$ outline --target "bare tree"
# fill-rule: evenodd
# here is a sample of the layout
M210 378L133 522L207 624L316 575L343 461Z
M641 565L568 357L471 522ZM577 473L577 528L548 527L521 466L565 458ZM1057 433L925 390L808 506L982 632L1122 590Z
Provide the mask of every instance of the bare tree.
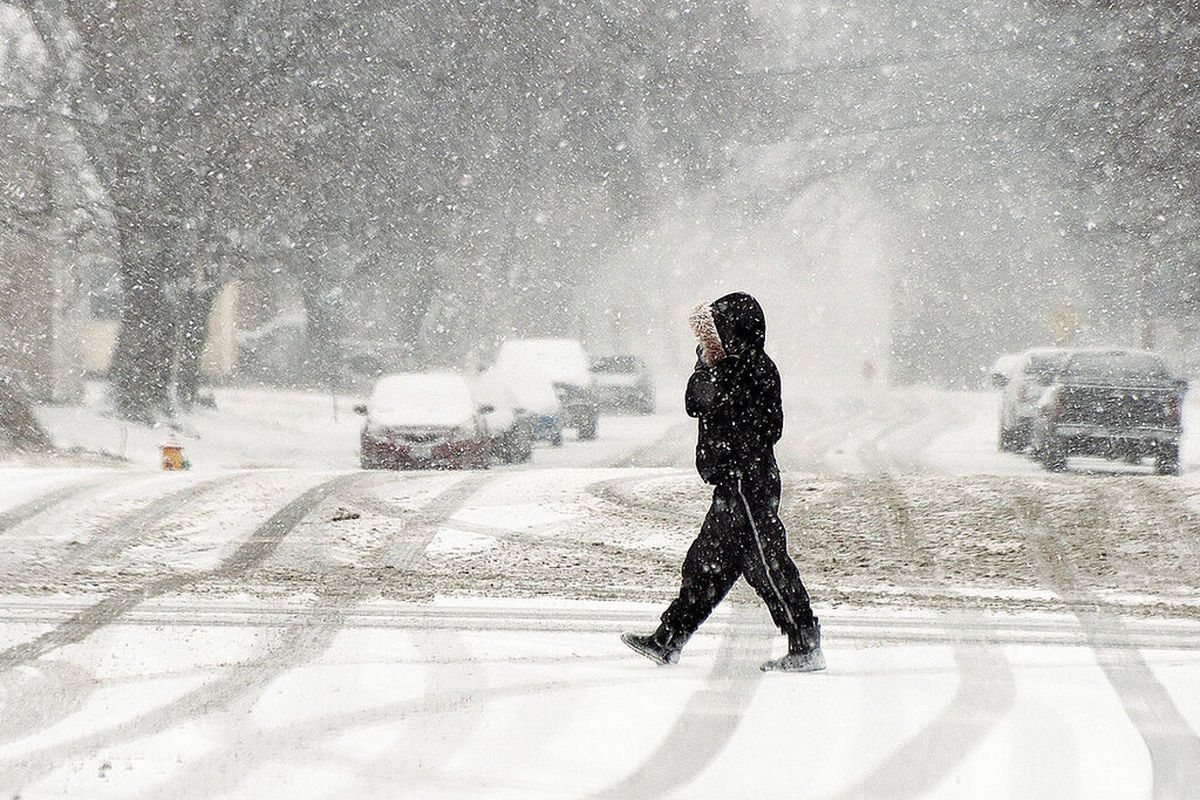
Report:
M1069 210L1075 238L1096 243L1105 254L1096 286L1106 293L1101 302L1125 319L1139 321L1143 346L1155 345L1153 319L1162 314L1194 313L1200 309L1200 275L1193 266L1200 251L1200 195L1197 183L1200 164L1200 11L1194 4L1172 0L1145 2L1113 0L1092 6L1060 7L1051 4L1046 12L1059 27L1062 42L1071 42L1070 55L1084 54L1078 66L1084 77L1078 90L1064 95L1050 129L1069 167L1068 180L1077 190L1078 203Z
M124 297L120 333L110 375L116 408L129 418L145 420L193 399L208 307L223 282L267 268L291 277L308 319L307 380L337 382L347 338L400 340L413 363L443 360L448 341L458 352L487 350L503 332L533 326L568 327L604 253L627 242L668 202L721 173L732 142L747 136L759 99L736 79L743 47L753 38L753 17L740 2L613 0L594 9L533 0L402 7L362 0L332 6L296 0L190 0L163 5L61 0L37 6L46 39L69 27L76 70L70 98L91 110L83 135L114 209Z

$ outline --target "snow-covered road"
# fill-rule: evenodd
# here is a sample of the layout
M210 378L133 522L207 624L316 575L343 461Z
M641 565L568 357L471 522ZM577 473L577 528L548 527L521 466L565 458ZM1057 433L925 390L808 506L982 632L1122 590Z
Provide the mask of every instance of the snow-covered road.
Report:
M694 427L679 415L602 419L600 440L539 449L531 465L464 473L366 473L355 470L353 399L227 390L219 407L190 417L183 444L195 468L179 475L154 471L161 432L127 428L87 408L42 410L60 444L125 455L132 467L82 455L0 469L0 796L104 798L403 797L407 798L864 797L1200 797L1200 442L1185 442L1183 478L1155 478L1148 468L1079 460L1066 475L1048 475L1026 458L995 452L995 396L918 390L793 397L780 459L787 471L783 512L797 559L822 618L829 671L814 676L766 675L756 665L783 646L760 603L740 584L671 669L657 668L622 648L619 631L653 627L707 498L689 466Z

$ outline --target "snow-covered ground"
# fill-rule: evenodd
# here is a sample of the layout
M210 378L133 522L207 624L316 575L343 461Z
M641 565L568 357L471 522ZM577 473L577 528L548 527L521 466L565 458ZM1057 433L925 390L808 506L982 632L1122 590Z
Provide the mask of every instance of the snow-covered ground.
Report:
M649 630L674 587L680 560L705 508L706 493L689 466L695 426L679 413L602 419L599 440L538 447L532 464L459 473L357 471L355 398L228 388L174 431L193 467L185 473L160 472L158 446L168 435L104 417L101 403L39 411L60 446L119 455L127 462L81 455L7 464L0 476L0 797L278 798L900 797L1115 798L1200 796L1200 424L1200 406L1189 401L1182 478L1156 478L1148 468L1074 459L1067 475L1049 475L1027 458L995 452L996 398L990 393L863 390L792 397L780 459L786 470L783 517L822 622L829 670L816 675L763 674L756 665L783 648L762 606L742 584L689 644L680 665L659 669L619 644L620 630Z

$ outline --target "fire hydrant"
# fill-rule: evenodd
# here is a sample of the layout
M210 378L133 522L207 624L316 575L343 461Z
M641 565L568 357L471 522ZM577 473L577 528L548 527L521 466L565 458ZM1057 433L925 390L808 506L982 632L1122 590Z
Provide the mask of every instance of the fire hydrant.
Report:
M174 436L170 436L160 447L162 455L162 469L171 471L187 469L190 465L183 456L183 450L182 446Z

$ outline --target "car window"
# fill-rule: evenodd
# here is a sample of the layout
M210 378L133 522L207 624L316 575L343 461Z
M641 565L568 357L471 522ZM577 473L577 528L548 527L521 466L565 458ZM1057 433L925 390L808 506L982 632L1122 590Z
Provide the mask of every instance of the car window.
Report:
M599 373L623 373L633 371L633 366L626 361L613 358L602 358L593 363L592 371Z
M1024 371L1026 375L1036 379L1044 379L1053 378L1062 366L1063 360L1062 355L1039 355L1031 357Z
M1171 377L1165 361L1161 357L1147 353L1081 353L1072 357L1066 367L1066 375L1073 380L1093 380L1099 382L1123 382L1140 379L1157 380L1166 380Z
M625 374L637 372L641 369L642 365L639 359L629 356L611 356L598 358L592 365L592 371L605 374Z

